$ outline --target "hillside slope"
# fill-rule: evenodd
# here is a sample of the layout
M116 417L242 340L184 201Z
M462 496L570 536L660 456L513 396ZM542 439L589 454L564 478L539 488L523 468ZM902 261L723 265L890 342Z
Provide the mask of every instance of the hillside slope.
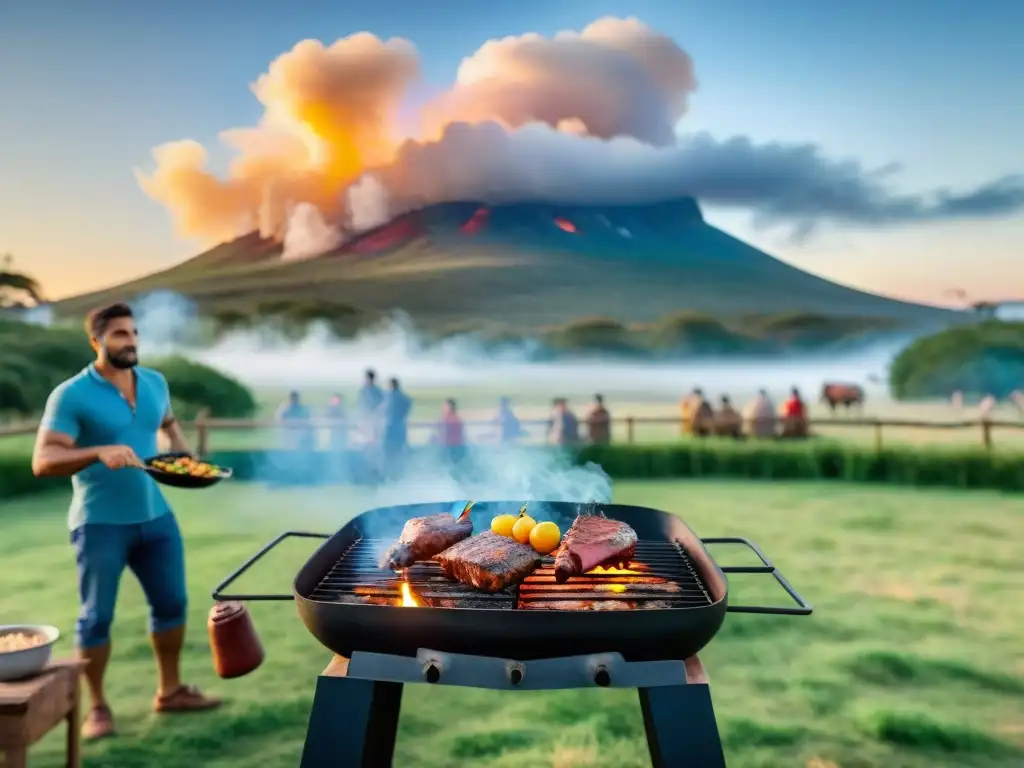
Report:
M251 307L260 302L288 299L323 300L348 304L370 314L403 310L423 325L472 323L491 318L530 328L562 323L586 316L602 316L625 322L647 322L682 310L722 317L746 314L814 313L854 317L888 318L909 325L945 324L956 319L954 312L885 298L838 285L796 269L705 223L694 200L684 199L652 205L609 207L521 204L489 207L474 203L443 204L408 214L346 243L336 251L306 261L282 261L280 246L252 234L219 246L169 270L112 289L60 302L58 313L80 312L97 303L159 289L179 290L210 310Z

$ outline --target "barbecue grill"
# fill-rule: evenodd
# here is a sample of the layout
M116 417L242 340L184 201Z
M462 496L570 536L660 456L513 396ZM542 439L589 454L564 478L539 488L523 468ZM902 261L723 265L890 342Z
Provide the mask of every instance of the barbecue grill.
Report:
M391 766L403 683L422 683L513 690L563 689L594 686L638 688L653 765L718 768L725 765L706 678L696 655L720 629L726 613L809 615L812 610L754 543L742 538L698 538L679 517L653 509L627 505L530 502L530 514L538 520L554 520L564 532L578 514L602 514L630 525L638 535L636 553L626 568L603 567L556 585L551 558L517 586L491 595L448 580L434 563L420 562L399 574L379 568L379 557L410 518L452 511L452 503L413 504L376 509L361 514L332 535L292 531L280 534L220 583L212 594L217 601L295 600L304 625L337 657L318 680L301 766L306 768ZM279 543L289 537L325 539L295 577L292 594L226 594L224 590ZM727 573L771 574L795 602L791 606L729 605ZM751 548L763 565L719 567L703 545L736 544ZM521 501L479 502L471 512L475 532L486 531L493 516L517 512Z

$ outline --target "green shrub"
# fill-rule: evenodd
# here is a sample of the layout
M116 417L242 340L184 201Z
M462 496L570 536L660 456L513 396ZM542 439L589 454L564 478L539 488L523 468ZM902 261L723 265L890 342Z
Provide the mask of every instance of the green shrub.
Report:
M0 364L0 415L32 416L41 412L49 394L59 383L76 374L93 360L93 354L82 331L60 327L49 328L0 319L0 348L4 349ZM255 414L256 404L251 393L240 383L208 367L179 357L159 361L153 366L162 372L168 380L180 418L193 419L200 408L209 407L214 415L230 418L243 418Z
M631 355L644 353L640 340L631 330L615 320L606 318L585 318L549 331L544 338L545 344L554 350L562 352L601 352Z
M753 339L731 330L714 318L699 313L679 313L663 318L647 327L648 345L657 350L696 353L707 353L721 354L747 352L753 351L761 345Z
M596 462L614 479L740 478L750 480L824 480L1023 492L1024 488L1024 456L994 454L980 450L923 450L911 447L887 449L879 452L857 446L827 443L794 445L775 442L738 443L726 440L692 440L674 444L586 446L575 455L577 463ZM0 497L32 492L47 487L30 477L28 456L0 455ZM212 460L233 467L236 480L251 480L260 476L262 467L275 463L274 452L256 451L213 451ZM304 476L311 478L324 477L336 457L324 452L314 454L302 463Z
M915 340L897 356L890 369L890 389L895 397L901 399L945 397L958 390L970 395L992 395L1003 399L1024 383L1024 322L987 321L953 328Z
M209 407L211 416L226 418L244 418L252 416L256 412L257 404L251 392L236 380L214 369L181 357L172 357L152 363L152 367L162 373L167 379L177 417L184 420L193 420L200 409Z

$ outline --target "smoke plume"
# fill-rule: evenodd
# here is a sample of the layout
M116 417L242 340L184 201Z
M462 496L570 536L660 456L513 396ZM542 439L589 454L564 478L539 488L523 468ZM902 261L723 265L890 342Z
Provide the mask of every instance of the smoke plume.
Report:
M251 88L265 110L258 126L226 131L221 138L236 154L224 179L206 169L206 151L193 141L174 142L154 149L155 170L137 175L145 193L169 209L182 235L220 241L254 229L286 242L288 257L307 256L338 245L342 230L362 230L411 208L452 200L612 203L646 202L692 194L707 204L746 208L761 222L786 224L804 236L821 223L876 226L945 219L1004 215L1024 208L1024 177L1008 175L967 191L938 190L925 194L897 193L891 183L897 164L868 169L854 160L829 158L815 144L756 143L745 137L678 136L677 129L698 86L690 56L673 40L635 19L601 18L579 32L562 32L549 39L533 33L488 42L461 63L453 87L420 110L418 136L401 141L397 117L408 89L419 77L419 57L411 42L359 33L327 44L307 39L277 58Z

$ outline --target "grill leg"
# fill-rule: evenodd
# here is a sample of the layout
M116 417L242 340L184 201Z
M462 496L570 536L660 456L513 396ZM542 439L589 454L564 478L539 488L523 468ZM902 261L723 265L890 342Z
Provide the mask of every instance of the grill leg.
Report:
M726 768L708 683L683 685L638 689L643 717L653 768Z
M325 675L318 677L300 768L391 768L395 744L403 687L401 683L378 682Z

